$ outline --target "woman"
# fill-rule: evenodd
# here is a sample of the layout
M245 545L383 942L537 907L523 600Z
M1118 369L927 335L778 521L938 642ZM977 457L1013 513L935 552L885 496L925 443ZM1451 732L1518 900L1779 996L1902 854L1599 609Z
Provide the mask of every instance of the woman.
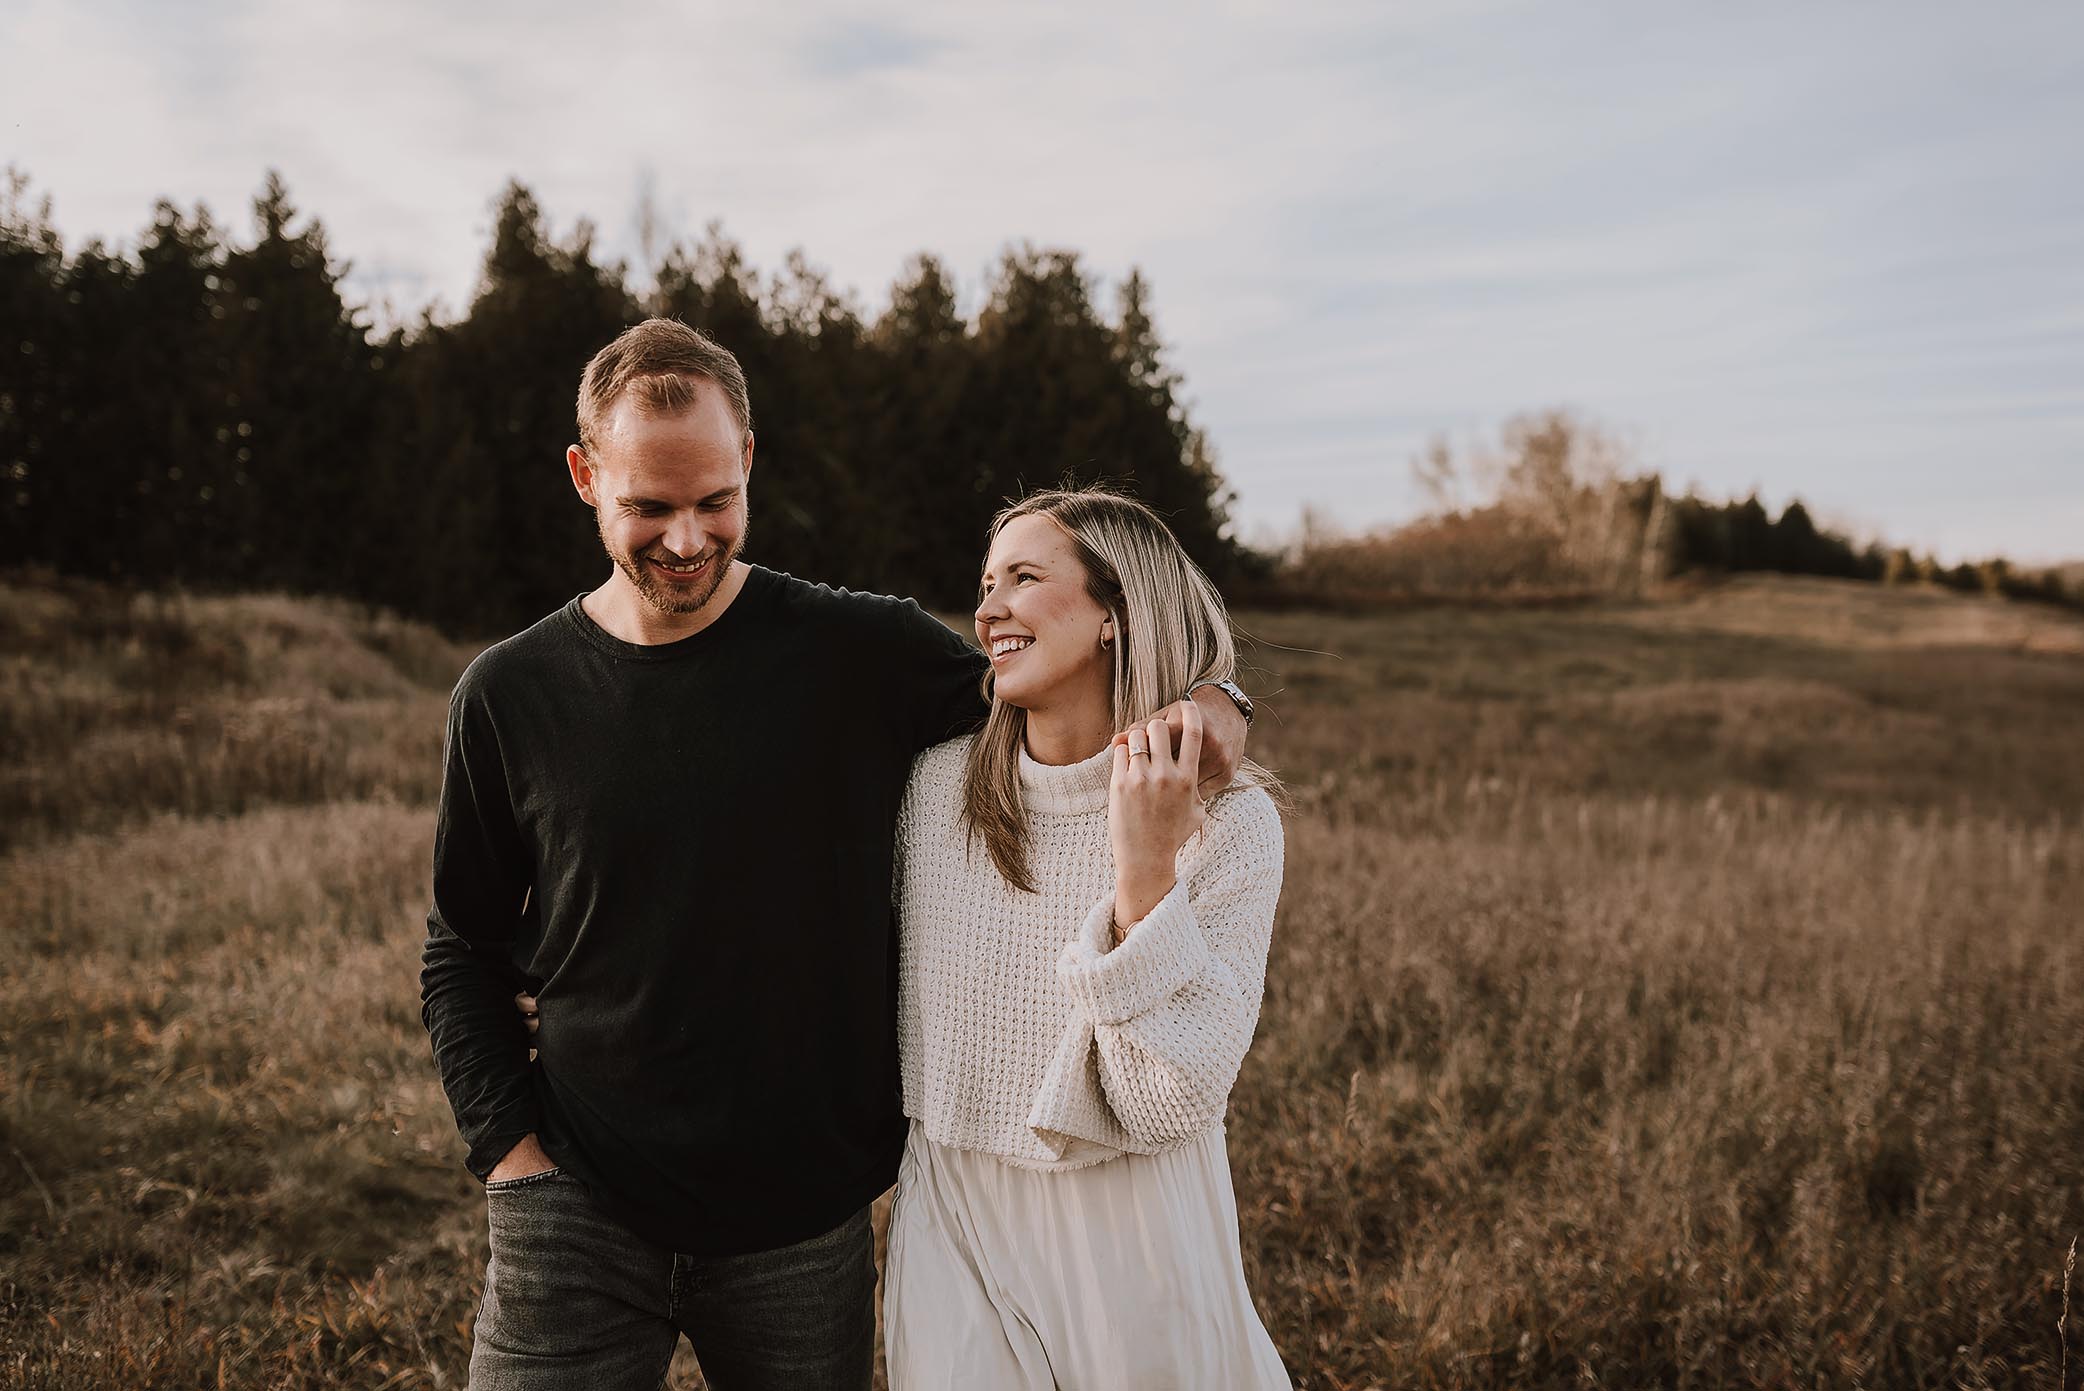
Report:
M997 518L974 621L990 663L991 713L980 733L929 750L915 765L901 822L899 1042L910 1134L892 1219L884 1311L892 1388L1285 1387L1291 1385L1246 1290L1222 1123L1229 1091L1254 1031L1282 866L1280 818L1257 769L1206 806L1194 792L1200 720L1189 701L1176 750L1165 721L1143 717L1234 667L1234 646L1219 596L1148 507L1092 490L1034 494Z

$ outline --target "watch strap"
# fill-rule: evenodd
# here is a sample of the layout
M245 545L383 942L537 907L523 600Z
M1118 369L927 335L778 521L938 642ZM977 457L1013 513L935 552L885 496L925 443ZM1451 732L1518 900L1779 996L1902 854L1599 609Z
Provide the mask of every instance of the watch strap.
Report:
M1255 711L1254 703L1233 680L1203 680L1192 685L1186 695L1190 700L1195 692L1204 687L1212 687L1219 690L1229 698L1249 727L1254 719Z

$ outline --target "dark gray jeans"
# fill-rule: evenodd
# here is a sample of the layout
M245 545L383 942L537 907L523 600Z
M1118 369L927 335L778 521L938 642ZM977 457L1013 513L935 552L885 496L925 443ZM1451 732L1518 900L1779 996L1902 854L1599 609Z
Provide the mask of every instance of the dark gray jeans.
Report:
M874 1261L868 1208L832 1231L795 1245L751 1254L706 1258L677 1254L649 1243L602 1210L581 1181L555 1170L487 1187L491 1253L470 1366L471 1391L546 1391L580 1387L607 1391L656 1391L681 1334L688 1337L709 1386L718 1391L866 1391L872 1378Z

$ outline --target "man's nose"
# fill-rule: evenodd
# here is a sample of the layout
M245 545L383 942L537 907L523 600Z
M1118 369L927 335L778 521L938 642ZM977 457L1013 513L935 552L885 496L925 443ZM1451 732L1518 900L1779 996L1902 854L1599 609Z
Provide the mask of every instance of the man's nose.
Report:
M707 536L694 513L675 513L668 523L661 540L665 546L683 559L691 559L702 551Z

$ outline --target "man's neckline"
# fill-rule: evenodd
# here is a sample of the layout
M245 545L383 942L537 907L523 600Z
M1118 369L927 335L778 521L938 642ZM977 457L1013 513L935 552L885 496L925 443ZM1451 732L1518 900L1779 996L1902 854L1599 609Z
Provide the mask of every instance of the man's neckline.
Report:
M632 643L607 631L584 608L585 593L575 596L564 609L582 637L599 649L618 659L641 662L673 661L700 651L721 635L730 632L741 623L741 615L767 593L775 575L763 567L749 562L744 582L724 611L705 627L685 637L658 644Z

